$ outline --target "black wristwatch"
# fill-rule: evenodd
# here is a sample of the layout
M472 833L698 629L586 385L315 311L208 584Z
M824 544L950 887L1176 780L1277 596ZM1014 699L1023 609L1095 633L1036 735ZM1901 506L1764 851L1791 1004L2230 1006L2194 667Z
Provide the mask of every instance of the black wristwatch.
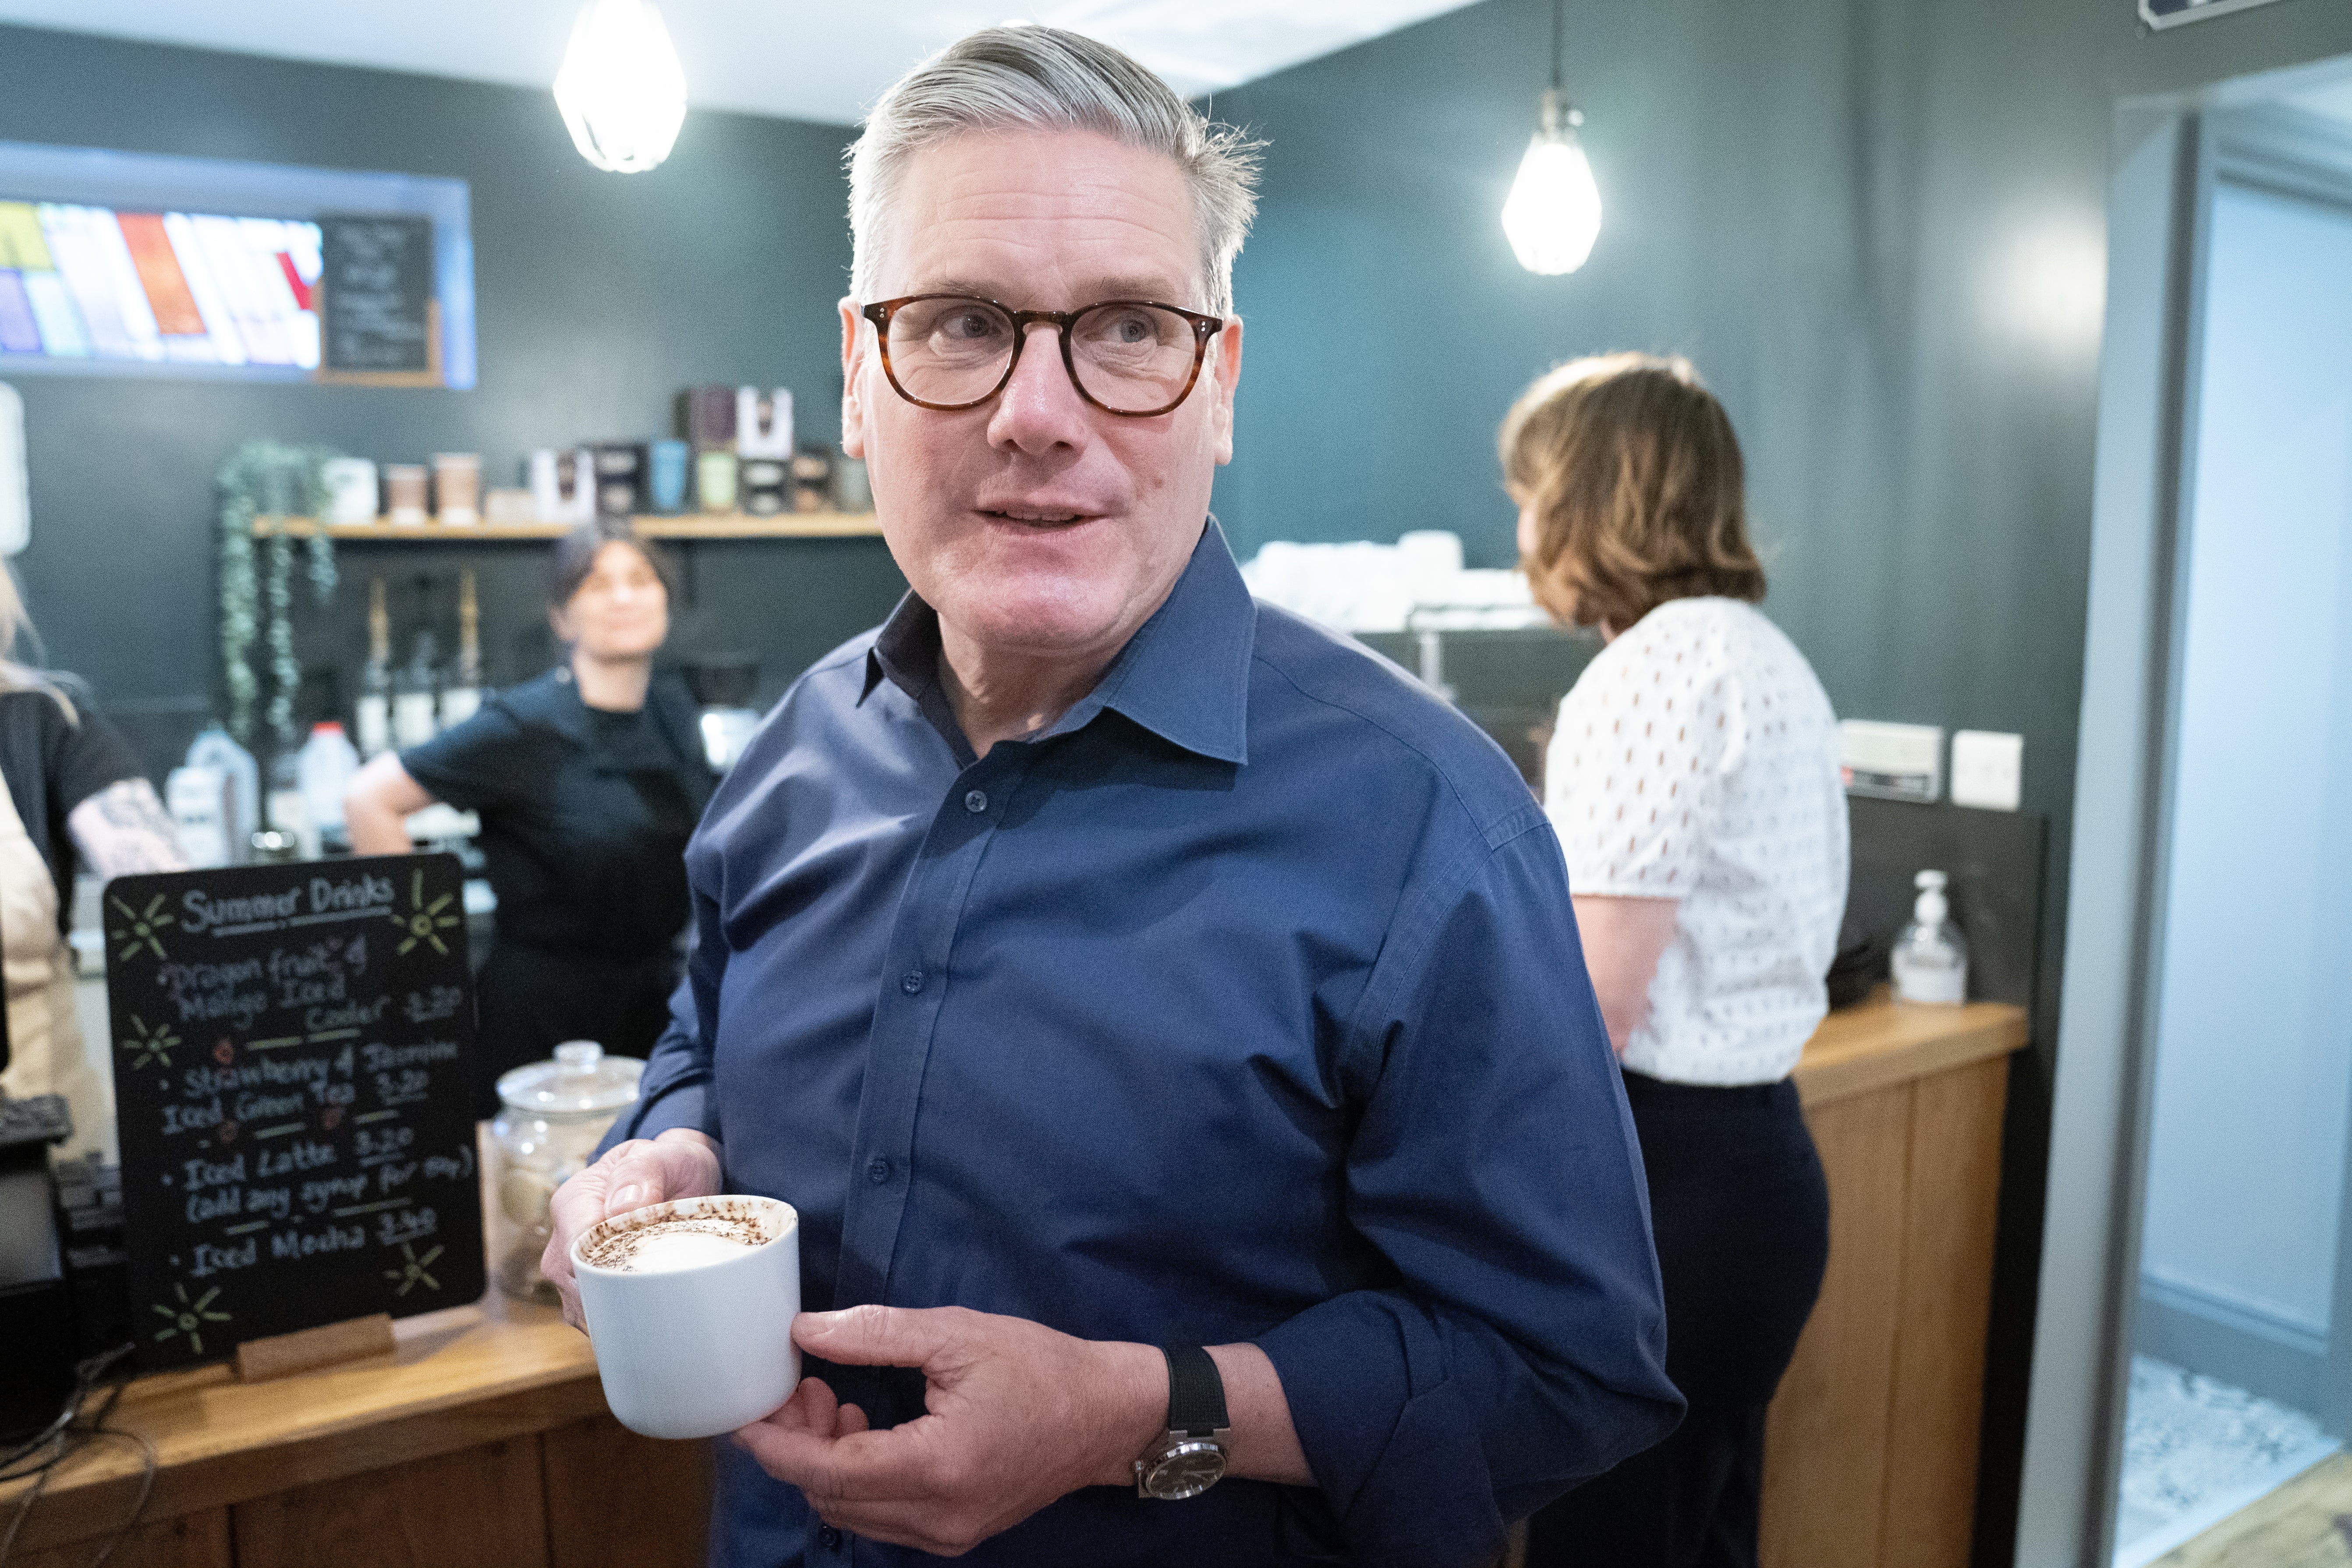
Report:
M1221 1376L1210 1353L1200 1346L1163 1346L1171 1374L1167 1432L1133 1463L1139 1497L1174 1501L1201 1494L1215 1484L1225 1473L1228 1419Z

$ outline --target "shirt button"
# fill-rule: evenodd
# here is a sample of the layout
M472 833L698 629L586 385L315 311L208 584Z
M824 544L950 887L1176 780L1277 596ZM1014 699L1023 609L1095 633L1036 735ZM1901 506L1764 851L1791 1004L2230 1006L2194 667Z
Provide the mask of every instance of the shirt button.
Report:
M984 813L988 806L988 795L982 791L975 789L968 793L964 799L964 805L968 812L975 815Z
M869 1178L873 1183L879 1184L887 1182L891 1173L891 1163L888 1159L877 1156L871 1161L867 1168Z
M843 1541L842 1531L834 1527L827 1525L821 1528L818 1536L821 1546L827 1552L838 1552L841 1548Z
M900 984L903 992L910 995L919 993L923 986L926 978L921 971L909 971L901 977Z

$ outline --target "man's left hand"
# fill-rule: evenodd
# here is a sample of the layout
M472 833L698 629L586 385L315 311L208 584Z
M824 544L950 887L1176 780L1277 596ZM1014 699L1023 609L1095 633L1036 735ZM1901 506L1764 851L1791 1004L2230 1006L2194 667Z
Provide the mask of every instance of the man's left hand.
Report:
M858 1405L840 1405L824 1381L808 1377L783 1407L735 1435L768 1473L800 1489L824 1522L862 1537L958 1556L1071 1491L1088 1485L1132 1484L1131 1462L1164 1426L1168 1377L1162 1353L1145 1344L1080 1340L1027 1321L956 1308L907 1309L868 1305L796 1318L793 1335L803 1351L834 1363L920 1368L927 1381L926 1415L885 1431L872 1431Z

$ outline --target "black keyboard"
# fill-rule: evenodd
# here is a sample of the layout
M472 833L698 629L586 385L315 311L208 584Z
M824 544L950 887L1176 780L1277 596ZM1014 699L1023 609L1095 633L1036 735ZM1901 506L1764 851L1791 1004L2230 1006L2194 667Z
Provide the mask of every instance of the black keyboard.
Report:
M19 1099L0 1098L0 1150L32 1144L47 1145L61 1142L72 1135L72 1121L65 1099L57 1095L40 1095Z

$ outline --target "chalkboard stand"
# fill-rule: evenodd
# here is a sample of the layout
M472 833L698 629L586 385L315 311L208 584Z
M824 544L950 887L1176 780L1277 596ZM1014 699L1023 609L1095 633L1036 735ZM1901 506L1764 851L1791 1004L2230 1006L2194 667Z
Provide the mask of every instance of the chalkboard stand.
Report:
M392 1319L387 1313L376 1313L320 1327L240 1342L236 1351L238 1377L247 1384L266 1381L350 1362L391 1354L396 1349Z
M322 384L386 387L438 387L445 384L442 347L441 305L437 298L425 302L427 369L420 371L356 371L334 369L325 363L323 353L320 368L314 372L314 380ZM321 321L325 321L325 279L311 286L314 302Z

